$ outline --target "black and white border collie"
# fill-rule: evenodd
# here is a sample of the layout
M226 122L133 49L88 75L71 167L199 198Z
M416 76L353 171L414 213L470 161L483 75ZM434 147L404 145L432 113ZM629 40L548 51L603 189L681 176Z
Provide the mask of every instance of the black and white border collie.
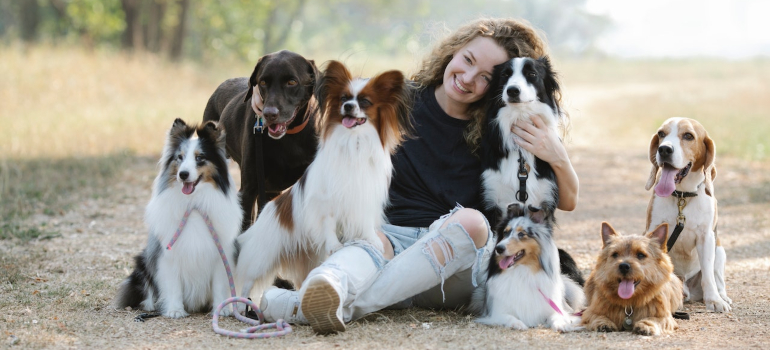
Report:
M152 197L146 208L145 221L149 231L147 246L135 259L136 267L130 276L121 284L116 301L118 308L139 307L147 311L158 311L164 316L174 318L184 317L193 312L206 311L230 297L228 278L218 250L203 215L208 216L218 236L229 261L233 261L235 239L239 233L242 214L238 196L228 171L225 150L225 131L215 122L208 122L198 127L189 125L177 118L170 129L159 165L160 170L154 182ZM194 208L172 249L166 249L189 208ZM230 315L231 309L225 308L222 315Z
M517 145L514 140L518 138L512 131L513 126L520 121L530 123L530 117L538 117L550 128L556 129L561 113L557 97L559 86L556 75L547 57L535 59L525 57L512 59L495 67L489 90L485 96L487 105L487 122L484 141L482 142L484 171L482 177L485 207L493 212L492 218L500 218L505 216L506 207L513 202L519 202L533 210L538 209L553 213L558 205L558 191L555 175L550 165ZM520 187L519 173L521 168L520 155L525 161L523 175L526 175L526 196L516 197ZM554 215L546 215L551 219ZM548 224L554 224L552 219Z
M554 242L551 228L543 223L548 221L545 211L530 212L519 204L511 204L507 209L507 216L496 229L498 241L488 267L487 283L474 290L470 311L481 316L476 322L489 325L496 325L522 330L544 324L557 331L573 331L579 329L580 317L572 316L572 312L582 309L585 303L585 296L581 286L561 270L560 263L565 264L563 253L558 251Z
M404 133L409 128L408 101L409 94L402 72L388 71L370 79L354 79L342 63L330 60L319 86L322 112L319 128L320 133L319 148L315 158L298 182L266 205L254 224L236 240L241 251L238 257L236 280L241 295L258 298L279 272L296 286L301 285L309 272L345 242L364 239L382 251L382 242L375 233L384 221L384 213L392 171L391 155L402 140Z

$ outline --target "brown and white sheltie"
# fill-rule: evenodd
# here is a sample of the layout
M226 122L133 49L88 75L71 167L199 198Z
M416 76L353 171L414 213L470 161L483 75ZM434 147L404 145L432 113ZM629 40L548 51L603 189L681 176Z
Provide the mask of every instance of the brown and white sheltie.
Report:
M218 250L203 215L208 216L219 238L228 260L233 261L235 239L240 231L242 215L239 199L228 170L225 152L225 131L215 122L208 122L198 127L189 125L177 118L170 129L159 165L160 170L155 180L152 197L146 208L145 219L149 234L146 248L135 258L136 266L131 275L121 284L116 301L117 308L140 307L147 311L158 311L164 316L174 318L187 316L189 312L207 311L230 296L228 278ZM186 211L191 208L198 210L191 212L172 249L166 249L184 219ZM231 308L225 308L222 315L229 315Z
M332 60L327 66L318 89L323 113L317 129L320 133L319 148L314 160L296 184L267 204L255 223L237 239L239 253L236 271L236 283L240 288L240 295L258 298L278 274L299 286L310 271L346 241L365 240L382 250L382 244L375 231L382 225L392 171L391 155L401 142L409 124L409 92L401 71L388 71L370 79L354 79L342 63Z

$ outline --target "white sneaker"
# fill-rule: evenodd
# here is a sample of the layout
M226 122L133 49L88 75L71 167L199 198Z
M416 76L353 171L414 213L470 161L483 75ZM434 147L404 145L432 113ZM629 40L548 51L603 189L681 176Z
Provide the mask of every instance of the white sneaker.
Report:
M259 306L267 322L274 322L280 318L291 324L309 324L303 315L300 307L299 292L292 290L288 290L275 287L271 287L264 292Z
M329 277L322 274L317 274L305 281L304 292L302 295L301 310L312 327L315 333L320 334L328 334L341 332L345 331L345 325L343 320L342 307L342 300L337 290L334 286L335 282Z

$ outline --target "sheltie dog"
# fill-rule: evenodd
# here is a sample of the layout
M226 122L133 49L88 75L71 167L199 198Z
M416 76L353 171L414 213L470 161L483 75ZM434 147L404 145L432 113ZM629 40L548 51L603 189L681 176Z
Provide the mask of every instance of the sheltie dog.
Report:
M160 170L154 182L152 197L145 210L145 222L149 231L147 246L135 259L136 266L133 272L120 286L116 301L118 308L139 307L147 311L159 311L163 316L177 318L186 316L191 312L207 311L230 296L228 278L218 250L206 222L205 215L209 218L229 261L233 261L235 239L240 231L242 212L232 178L228 172L225 150L225 131L215 122L208 122L198 127L188 125L180 119L176 119L169 132L159 164ZM175 233L184 226L171 250L166 248ZM194 209L189 215L184 225L186 211ZM226 308L222 315L229 315L231 311Z
M515 202L507 208L507 217L496 229L498 241L488 267L487 283L474 291L470 311L481 316L476 322L489 325L497 325L522 330L543 324L560 332L579 330L580 317L570 315L585 305L585 296L581 286L561 271L559 253L552 238L552 231L545 223L548 219L544 211L531 212Z
M392 171L391 155L399 144L409 126L408 99L409 94L402 72L388 71L370 79L355 79L341 62L329 61L319 87L322 115L319 127L319 148L315 158L298 182L266 205L255 223L236 240L239 250L236 278L242 296L258 298L278 273L296 286L301 285L308 273L345 242L355 240L365 240L382 250L382 242L375 233L384 221L384 213Z
M547 56L537 59L517 57L494 67L489 90L485 96L487 107L487 123L484 140L482 144L483 155L482 162L484 169L482 179L485 207L492 212L491 218L503 218L508 204L516 201L526 206L544 210L553 213L558 204L558 191L554 171L548 163L536 157L516 144L515 139L520 138L511 131L517 122L530 123L530 117L540 118L549 128L556 129L561 114L557 96L560 90L556 75ZM547 215L552 220L545 223L550 226L553 224L554 215Z

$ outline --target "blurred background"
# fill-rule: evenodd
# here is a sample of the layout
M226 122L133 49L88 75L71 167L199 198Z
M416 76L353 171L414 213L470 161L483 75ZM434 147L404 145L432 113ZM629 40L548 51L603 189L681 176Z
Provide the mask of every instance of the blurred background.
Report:
M360 75L370 75L386 69L400 69L410 74L439 38L460 25L479 16L525 18L542 31L563 84L566 107L572 120L567 146L574 149L595 150L631 149L646 152L650 136L665 119L676 116L700 119L717 141L721 156L756 162L767 161L770 144L770 26L770 2L759 0L659 0L637 1L588 0L284 0L280 1L258 0L0 0L0 238L22 235L22 220L32 215L57 215L73 205L67 196L76 192L100 197L121 179L117 174L143 159L158 160L166 131L176 117L198 123L209 96L223 79L250 74L259 56L282 49L294 50L319 64L329 59L342 60Z

